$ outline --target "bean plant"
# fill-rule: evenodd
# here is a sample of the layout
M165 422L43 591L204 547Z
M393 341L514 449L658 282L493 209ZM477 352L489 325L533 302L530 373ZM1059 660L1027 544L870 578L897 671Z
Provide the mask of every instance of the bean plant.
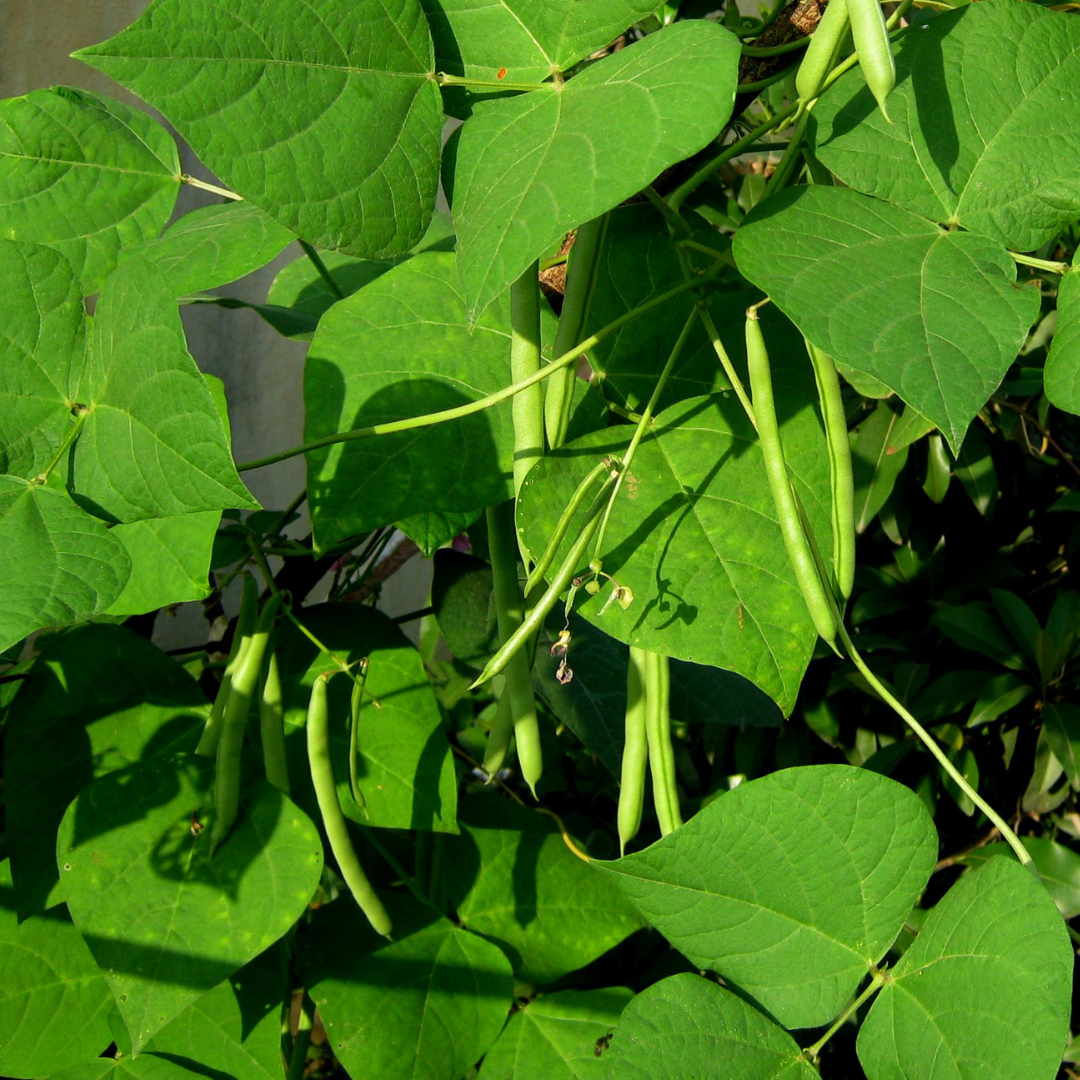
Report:
M0 102L0 511L4 833L0 879L0 1072L12 1078L502 1080L851 1077L1032 1080L1072 1075L1073 918L1080 915L1080 604L1069 567L1080 546L1080 272L1080 22L1073 3L804 0L752 12L690 0L153 0L135 24L75 54L154 110L59 85ZM302 443L250 462L233 459L225 388L188 354L180 308L209 302L305 343ZM432 560L430 604L415 612L383 611L379 587L412 550ZM303 455L307 480L288 505L259 506L244 477ZM168 653L153 642L156 612L201 602L205 637ZM242 302L227 288L297 242L262 304ZM175 131L217 180L182 172ZM172 220L180 186L195 185L205 205Z

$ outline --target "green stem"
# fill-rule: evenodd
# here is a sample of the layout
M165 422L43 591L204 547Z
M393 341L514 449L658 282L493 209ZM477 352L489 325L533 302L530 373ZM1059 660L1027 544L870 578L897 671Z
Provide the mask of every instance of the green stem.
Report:
M686 281L654 297L616 319L528 378L467 404L425 415L349 430L296 446L237 466L238 471L245 472L270 465L339 443L421 428L462 418L482 411L506 400L551 376L561 369L571 364L605 338L629 322L666 303L675 297L700 286L721 272L718 266L696 278Z
M593 567L598 569L600 564L600 555L608 523L624 479L628 472L645 431L649 427L658 402L678 358L688 338L695 321L695 311L691 311L677 340L661 372L648 402L619 466L618 473L598 530L594 550Z
M668 196L667 203L671 209L677 211L685 200L690 195L716 171L729 161L741 154L764 134L778 127L797 112L800 103L794 103L750 131L747 135L726 147L723 151L699 169Z
M44 469L28 483L33 487L40 486L47 482L52 472L79 437L89 411L85 406L77 405L73 409L74 418L73 422L66 432L59 446Z
M315 248L305 240L297 238L299 245L320 276L333 294L339 300L345 299L345 295L341 290L338 284L331 274Z
M744 410L751 424L756 430L757 426L756 416L752 404L743 384L737 373L723 344L716 326L708 307L704 305L698 305L697 311L723 370Z
M809 44L810 36L807 36L775 46L765 47L742 45L741 50L742 54L751 57L768 57L781 55L804 48ZM743 90L742 85L738 89Z
M233 201L244 201L243 197L227 189L198 179L188 174L183 174L179 177L182 182L199 189L207 191Z
M748 83L740 83L736 89L739 94L756 93L784 80L799 67L795 62L766 77Z
M503 91L518 91L529 92L542 90L557 91L561 89L561 84L554 82L533 83L529 82L513 82L502 80L490 80L456 76L439 71L434 77L440 86L460 86L473 89Z
M303 1080L313 1024L315 1008L314 1003L306 988L302 995L298 1021L297 1035L293 1041L292 1052L290 1056L287 1075L287 1080Z
M758 37L774 23L787 6L789 0L778 0L764 20L744 28L743 32L737 30L736 34L739 38L750 37Z
M510 354L510 375L512 383L518 383L539 372L541 360L539 267L534 261L511 286L510 299L511 343ZM515 498L529 470L544 454L544 405L542 387L537 383L515 396L511 405L514 436L513 477ZM523 557L528 563L528 552L523 550Z
M804 137L809 117L809 112L804 110L797 118L791 139L776 169L768 183L760 201L763 201L787 185L798 166L801 155Z
M803 1050L803 1058L807 1060L816 1060L822 1048L831 1038L849 1019L884 983L887 977L885 972L875 968L870 982L867 986L849 1005L841 1014L818 1041Z
M580 338L585 328L598 273L601 252L608 223L608 215L604 214L585 223L578 228L568 264L564 297L554 344L554 353L557 357L568 351ZM576 375L574 366L567 366L547 383L544 409L545 424L548 444L551 449L557 449L565 440L572 410Z
M987 817L999 830L1022 864L1034 870L1033 859L1015 833L1001 816L975 791L950 760L933 737L889 691L863 660L842 622L838 620L838 633L849 657L866 680L882 699L908 726L923 743L961 790L985 813Z
M1016 263L1038 269L1042 269L1057 274L1062 274L1071 270L1069 263L1046 260L1009 250L1009 254Z
M677 209L673 209L666 200L660 196L652 185L647 185L642 192L654 207L664 218L671 235L679 240L689 240L692 234L689 224Z

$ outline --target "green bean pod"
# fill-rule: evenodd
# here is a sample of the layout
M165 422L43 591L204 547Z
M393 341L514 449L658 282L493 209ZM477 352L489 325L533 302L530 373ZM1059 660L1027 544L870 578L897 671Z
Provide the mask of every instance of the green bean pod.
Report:
M498 771L502 768L514 729L510 695L506 692L505 687L496 704L496 712L489 731L483 763L483 767L489 778L493 778Z
M349 764L349 772L350 790L354 800L358 806L366 811L366 800L359 785L359 723L368 669L368 660L365 658L360 661L360 676L353 681L350 698Z
M274 595L266 605L234 675L231 689L222 720L220 736L217 747L214 794L215 816L210 838L211 853L223 842L234 824L238 812L243 742L251 703L258 687L268 642L272 632L280 597Z
M284 738L282 695L280 676L276 654L271 647L259 701L260 723L260 739L262 747L266 779L284 793L289 795L290 789Z
M642 820L646 772L648 763L648 743L646 730L645 669L646 655L642 649L630 646L627 674L627 700L625 716L625 736L622 756L620 784L617 814L617 823L621 855L625 854L626 844L637 835Z
M255 626L257 615L258 587L252 574L244 574L242 596L229 657L214 703L194 753L203 756L215 756L221 731L222 719L232 686L233 676L239 665Z
M523 603L518 579L513 504L509 502L487 510L489 550L493 575L493 589L501 642L507 642L521 626ZM529 650L523 648L508 659L505 674L504 696L508 697L513 723L518 759L522 774L535 798L535 788L542 775L542 755L535 699L530 673Z
M833 569L842 606L852 592L855 572L855 529L854 486L850 443L839 378L833 359L807 340L806 347L812 363L818 390L829 454L832 503L833 545Z
M679 806L673 750L671 742L670 703L670 677L668 657L657 653L644 652L644 670L645 726L653 793L654 806L662 835L666 836L683 824Z
M797 95L802 101L807 102L817 97L829 72L834 66L845 36L849 28L849 18L846 0L830 0L815 30L797 72L795 84Z
M811 548L801 523L785 460L775 408L769 359L756 310L752 308L747 311L745 327L748 369L760 444L767 477L784 543L800 589L818 634L827 642L832 643L837 635L832 605L818 572Z
M392 931L392 923L379 897L366 876L354 849L337 795L330 755L328 725L327 674L323 673L316 678L311 691L307 719L307 743L310 771L320 812L329 843L342 877L360 908L374 929L388 938Z
M859 63L868 86L886 120L891 123L885 102L895 85L895 63L882 10L878 0L846 0L852 35Z

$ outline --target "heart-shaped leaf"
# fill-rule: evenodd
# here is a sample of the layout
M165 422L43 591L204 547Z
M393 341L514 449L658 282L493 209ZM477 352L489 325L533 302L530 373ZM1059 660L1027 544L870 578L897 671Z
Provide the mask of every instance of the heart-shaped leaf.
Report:
M1046 360L1044 376L1046 395L1052 404L1071 413L1080 414L1080 263L1062 276L1058 289L1057 304L1057 326Z
M1075 123L1080 100L1080 26L1072 18L1036 5L1019 5L1007 0L991 0L915 22L896 55L897 85L889 97L890 124L884 120L859 74L850 73L825 94L811 113L811 130L816 153L824 164L852 188L885 199L933 221L960 225L1022 251L1034 250L1052 238L1080 214L1080 127Z
M180 185L180 168L176 144L165 129L142 111L83 91L63 86L32 91L29 95L0 101L0 231L6 239L46 244L60 252L73 264L86 294L94 293L114 266L121 246L136 245L158 234L170 217Z
M814 344L853 369L880 380L945 434L955 454L970 421L1002 381L1039 309L1038 291L1016 286L1014 262L997 243L971 233L944 230L914 214L838 187L804 186L782 192L749 217L735 238L734 253L741 270L770 296Z
M733 394L684 400L659 414L640 445L609 522L601 555L603 569L636 597L627 609L612 604L601 616L611 585L592 598L579 593L574 606L583 616L620 641L682 659L735 671L773 698L787 715L817 639L784 548L755 433ZM829 490L828 463L805 352L799 370L797 354L777 358L774 376L792 475L821 548L831 549L830 511L819 499ZM623 427L590 434L545 457L528 476L519 501L518 522L532 551L541 551L578 482L607 455L623 455L633 428Z
M662 170L700 150L714 138L730 116L733 105L739 55L738 39L714 22L694 20L674 24L596 63L563 85L550 84L529 94L479 105L462 130L456 160L453 209L457 225L461 277L473 319L519 276L533 260L557 243L568 230L612 208L651 182Z
M790 1035L745 1001L697 974L685 973L666 978L647 988L626 1007L604 1059L607 1080L681 1080L685 1077L737 1076L741 1080L811 1080L819 1074L801 1055L801 1050Z
M937 855L937 840L931 819L918 795L882 775L846 766L829 765L782 770L743 785L713 801L683 826L644 851L595 866L612 875L646 918L697 966L717 971L750 995L787 1028L824 1025L837 1015L868 971L888 950L929 878Z
M516 976L531 983L548 984L596 959L641 926L640 918L612 884L569 850L551 818L506 803L502 798L476 798L463 803L461 839L454 841L446 867L450 897L464 926L500 944L512 959Z
M306 983L323 1019L334 1053L353 1080L457 1080L473 1066L499 1034L512 1001L513 983L509 962L496 945L457 927L428 908L402 896L394 902L395 939L391 944L372 930L354 904L337 902L319 912L305 935L302 959Z
M130 1034L133 1054L185 1008L287 932L311 900L322 872L322 852L317 830L310 820L269 783L259 780L241 804L241 813L229 836L210 859L209 830L213 761L189 755L160 755L94 780L68 808L58 834L57 855L65 895L73 918L109 984ZM204 829L191 828L197 818Z
M0 560L7 570L0 592L0 649L7 649L38 629L81 622L105 611L119 596L130 571L130 560L124 547L103 524L76 506L66 494L42 485L32 485L18 477L0 476Z
M42 1077L97 1056L113 1041L107 1017L114 1005L111 994L83 940L64 911L59 910L47 916L37 915L19 923L14 904L7 899L12 894L10 861L0 862L0 1069L6 1077Z
M228 4L194 4L187 0L155 0L135 23L110 40L74 54L105 73L163 112L212 172L291 231L319 246L373 258L405 250L421 236L433 211L438 180L442 107L433 72L433 48L419 0L404 0L390 8L376 0L241 0Z
M306 440L314 440L351 428L368 426L459 406L501 389L509 380L509 310L503 301L493 306L470 332L453 254L430 252L412 258L333 307L321 320L305 364ZM395 434L342 443L308 454L309 495L316 539L323 546L421 511L469 511L504 500L511 495L513 439L509 407L495 407L459 420Z
M859 1031L858 1054L869 1080L882 1080L897 1076L948 1076L963 1080L978 1080L991 1075L1047 1080L1056 1077L1069 1031L1069 1007L1074 959L1066 928L1051 898L1036 878L1011 858L999 857L961 878L930 914L915 941L894 968Z
M656 0L558 0L540 5L523 0L509 0L495 5L482 0L421 0L431 27L437 67L445 72L491 80L501 68L506 70L501 77L510 81L540 81L566 69L609 43L632 24L656 11Z

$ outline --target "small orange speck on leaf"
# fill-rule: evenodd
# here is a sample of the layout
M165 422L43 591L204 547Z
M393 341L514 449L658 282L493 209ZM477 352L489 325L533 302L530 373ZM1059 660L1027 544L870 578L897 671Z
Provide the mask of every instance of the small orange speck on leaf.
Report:
M496 74L496 79L501 80L505 78L507 74L507 67L501 67Z

